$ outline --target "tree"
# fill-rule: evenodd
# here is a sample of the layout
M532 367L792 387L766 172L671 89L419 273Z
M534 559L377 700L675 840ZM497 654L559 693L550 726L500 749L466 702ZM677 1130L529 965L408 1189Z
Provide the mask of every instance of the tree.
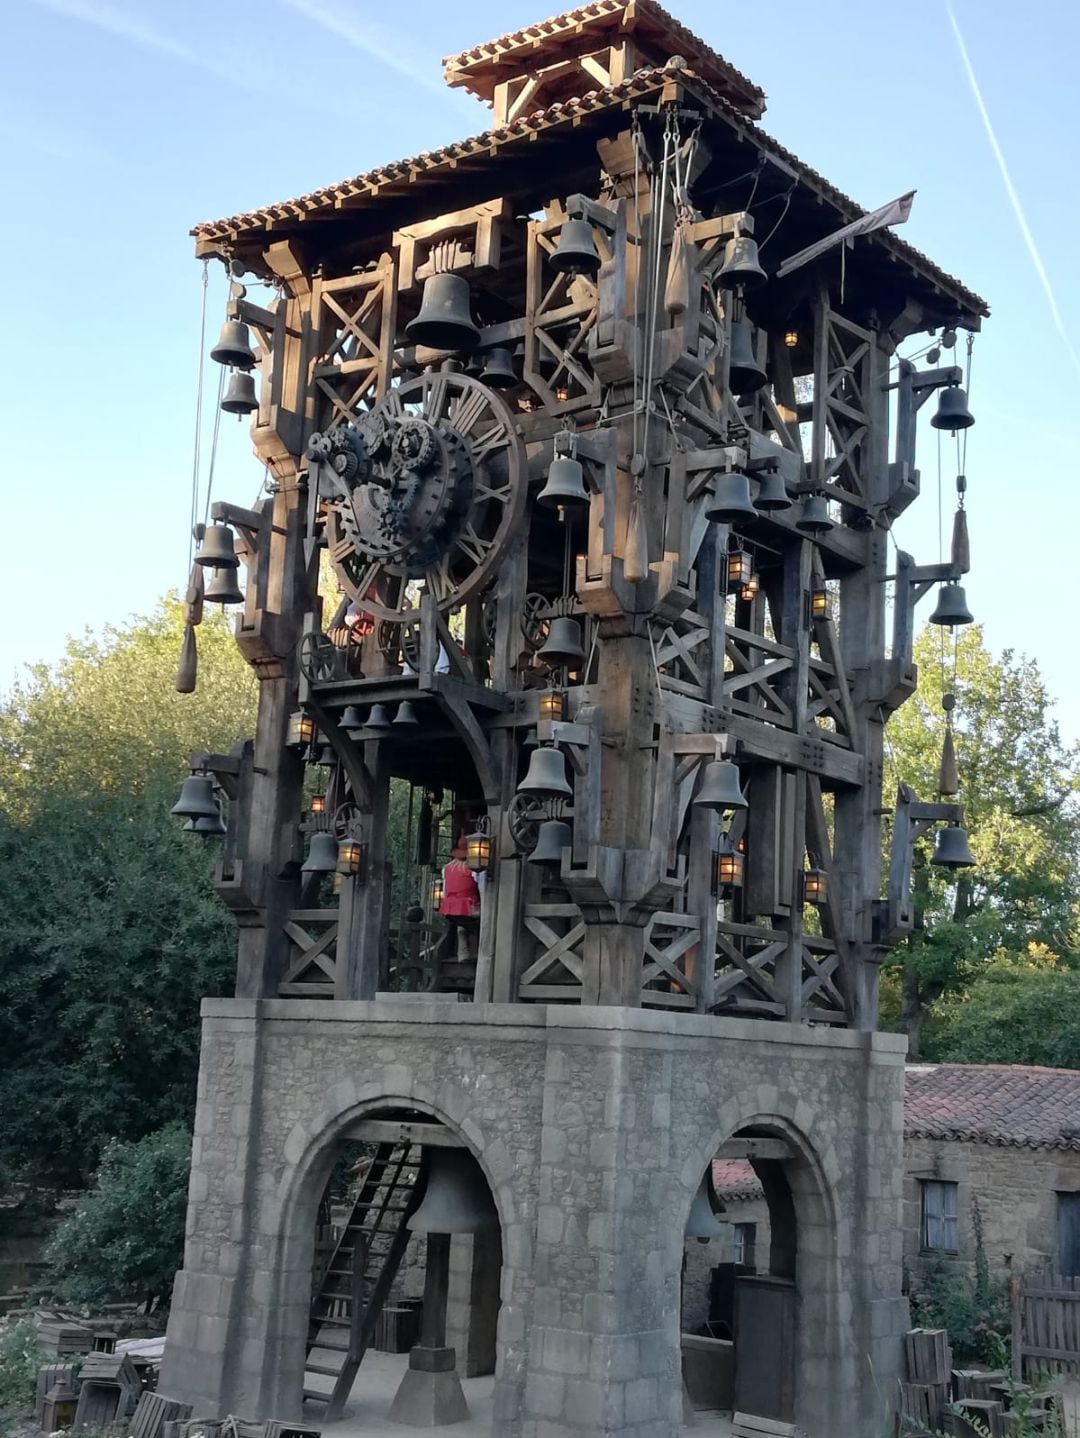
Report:
M1080 969L1061 966L1054 955L1036 950L1026 957L997 955L964 991L945 994L929 1018L924 1037L925 1058L936 1062L1031 1064L1080 1069Z
M977 864L974 869L949 873L929 866L930 843L922 844L916 858L916 899L922 925L893 955L899 978L899 1022L917 1055L922 1023L943 995L962 992L998 954L1024 955L1031 943L1043 945L1065 963L1075 954L1080 883L1079 754L1064 747L1037 664L1007 651L997 661L986 651L978 625L946 633L927 627L915 643L920 685L914 698L897 712L886 733L896 778L909 784L924 798L936 792L944 719L941 699L947 691L957 696L954 723L966 824Z

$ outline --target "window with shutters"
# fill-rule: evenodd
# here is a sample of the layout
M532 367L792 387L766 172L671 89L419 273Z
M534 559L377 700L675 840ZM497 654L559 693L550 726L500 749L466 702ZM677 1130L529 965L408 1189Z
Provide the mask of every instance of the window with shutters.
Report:
M957 1183L935 1180L921 1180L921 1246L924 1251L956 1253L958 1249Z
M756 1223L737 1223L733 1225L732 1259L734 1263L749 1266L754 1266L756 1261L755 1251L756 1239Z

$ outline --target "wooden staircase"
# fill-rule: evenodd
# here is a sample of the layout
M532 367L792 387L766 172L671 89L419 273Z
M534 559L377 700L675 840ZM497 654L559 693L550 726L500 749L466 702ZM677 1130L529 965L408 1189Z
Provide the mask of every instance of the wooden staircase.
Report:
M422 1146L407 1142L380 1142L359 1187L355 1203L314 1293L309 1322L303 1398L326 1405L324 1421L337 1421L342 1412L409 1241L407 1221L421 1198L419 1180ZM333 1388L328 1392L306 1386L308 1374L334 1378Z

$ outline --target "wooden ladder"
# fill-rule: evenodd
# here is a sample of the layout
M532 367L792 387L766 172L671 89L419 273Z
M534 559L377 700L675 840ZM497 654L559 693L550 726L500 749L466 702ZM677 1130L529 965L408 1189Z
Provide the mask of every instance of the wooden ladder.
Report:
M314 1294L310 1313L305 1373L334 1377L333 1389L328 1393L304 1386L303 1397L327 1405L323 1421L332 1422L340 1417L410 1238L407 1221L421 1197L417 1182L423 1149L418 1144L387 1142L379 1144L360 1185L354 1205ZM315 1350L343 1354L339 1368L311 1356Z

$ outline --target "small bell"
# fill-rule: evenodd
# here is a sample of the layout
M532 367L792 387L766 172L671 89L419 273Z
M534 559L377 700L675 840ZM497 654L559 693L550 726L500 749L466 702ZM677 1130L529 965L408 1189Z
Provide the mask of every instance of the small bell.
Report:
M216 570L205 590L206 601L224 606L243 603L245 596L238 586L235 569L221 568Z
M748 808L748 803L741 787L738 766L729 760L713 760L706 764L702 786L692 802L698 807L710 809L720 814Z
M547 820L539 826L537 842L527 861L528 863L561 865L563 851L572 846L573 841L572 830L567 823L557 820Z
M195 819L213 817L219 814L218 806L214 798L213 784L210 778L204 775L193 775L183 781L179 798L170 812L173 816Z
M254 367L257 359L251 345L248 327L245 323L236 319L227 319L223 324L217 343L211 351L211 358L220 364L242 370L248 370Z
M568 505L581 505L589 502L589 495L584 483L584 472L581 463L571 455L557 454L549 466L545 485L537 497L537 504L546 508L556 508Z
M365 726L360 708L354 704L349 704L343 712L339 722L340 728L352 737Z
M403 727L416 727L420 724L413 705L410 701L400 701L392 721L392 725Z
M577 620L569 617L557 617L551 621L548 634L543 644L537 652L537 657L545 663L553 667L577 667L585 659L585 652L582 640L581 627Z
M406 327L406 334L413 343L444 351L471 351L478 342L480 332L472 320L470 312L470 295L468 283L463 277L449 273L438 273L425 279L420 312Z
M253 375L249 372L234 371L230 377L229 382L221 403L221 409L227 413L239 415L255 412L258 408L258 402Z
M367 717L364 727L368 729L384 729L390 727L391 721L387 712L386 706L381 703L375 703L371 708Z
M727 242L723 262L716 281L722 288L729 289L741 286L751 289L756 288L765 283L768 277L760 265L757 242L750 236L737 236Z
M601 261L589 223L585 220L569 218L562 225L557 246L549 259L554 270L571 276L584 275L595 277L599 270Z
M951 386L940 390L937 409L931 420L931 426L937 429L953 432L968 428L976 421L968 408L966 393L960 386Z
M731 325L729 376L729 388L736 395L748 394L764 386L767 381L767 374L756 358L753 340L753 327L744 321L733 321Z
M730 524L745 520L752 520L758 517L750 498L749 481L746 474L737 469L719 474L714 483L712 495L707 502L705 513L707 518L717 522Z
M724 1228L717 1218L710 1200L710 1189L709 1176L707 1172L703 1177L694 1196L685 1228L685 1237L705 1242L711 1239L724 1236Z
M763 472L758 491L753 501L754 507L761 512L777 512L791 508L793 502L787 491L785 480L778 465L769 465Z
M338 842L332 834L324 831L313 833L308 854L301 868L301 873L331 873L336 871L338 862Z
M194 833L205 839L224 837L227 833L227 827L215 805L216 813L212 816L202 816L191 821Z
M795 520L795 528L806 534L813 535L828 533L834 526L834 522L830 516L827 498L822 494L809 494L804 497L798 516Z
M497 347L485 352L483 367L479 376L482 383L493 389L510 389L519 383L513 368L510 349Z
M929 617L929 623L950 627L960 626L974 622L974 618L967 606L964 588L955 582L949 582L941 586L935 608Z
M216 568L226 567L236 569L240 562L235 552L233 530L226 524L213 524L207 529L195 559L196 564Z
M970 850L966 828L958 824L951 824L937 832L935 850L931 861L933 865L950 869L974 867L976 861Z
M557 747L539 746L531 753L527 773L517 788L517 794L534 795L541 798L573 798L573 790L566 777L565 757Z

